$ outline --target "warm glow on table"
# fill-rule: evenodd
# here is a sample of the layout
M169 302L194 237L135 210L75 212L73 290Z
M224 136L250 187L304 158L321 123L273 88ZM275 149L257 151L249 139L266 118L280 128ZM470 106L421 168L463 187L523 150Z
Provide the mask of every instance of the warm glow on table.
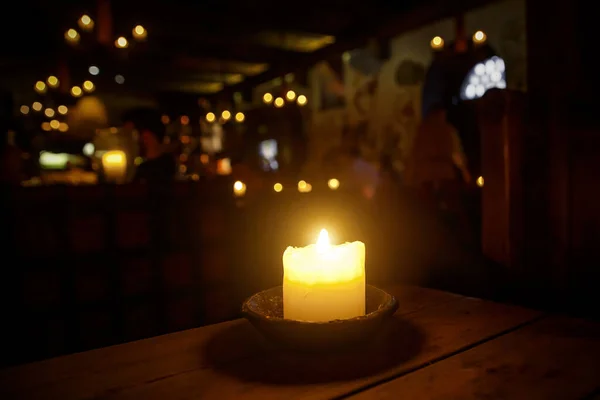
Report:
M103 154L102 159L102 163L104 171L105 176L108 181L115 181L120 182L125 179L126 169L127 165L125 153L119 150L115 150L113 151L109 151Z
M284 318L288 319L318 322L352 318L365 315L365 245L361 242L346 243L339 245L330 245L328 231L322 229L317 243L303 248L288 247L283 254L283 263L284 273L283 288Z

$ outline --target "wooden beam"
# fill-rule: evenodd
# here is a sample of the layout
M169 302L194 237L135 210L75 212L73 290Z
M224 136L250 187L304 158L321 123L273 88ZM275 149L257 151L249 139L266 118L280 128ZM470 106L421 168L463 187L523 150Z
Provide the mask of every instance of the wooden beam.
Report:
M145 49L148 53L171 56L183 56L195 58L208 58L249 63L269 63L281 59L285 59L295 63L303 54L297 52L268 47L256 43L252 43L247 40L243 40L231 38L226 40L216 40L212 39L202 40L185 39L171 36L167 37L154 38L152 44Z
M163 31L179 37L187 37L202 38L207 35L221 34L237 36L267 30L279 30L316 33L334 35L355 19L361 13L356 10L352 14L348 6L337 5L328 7L322 1L316 8L303 4L297 7L291 7L280 2L262 1L258 4L239 1L229 1L207 6L205 2L196 3L188 2L185 6L166 8L163 2L145 2L141 4L129 2L116 2L113 8L121 30L129 31L138 20L143 19L149 30L149 34L153 35L153 29Z

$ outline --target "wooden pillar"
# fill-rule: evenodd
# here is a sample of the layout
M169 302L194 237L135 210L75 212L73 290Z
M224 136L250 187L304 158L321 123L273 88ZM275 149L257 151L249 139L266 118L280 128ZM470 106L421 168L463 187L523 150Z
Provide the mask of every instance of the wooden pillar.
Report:
M60 91L64 93L68 93L70 89L71 85L70 81L70 71L69 67L68 62L64 54L63 57L59 60L58 69L58 77L60 84Z
M548 284L552 284L556 275L565 261L564 255L567 242L566 231L567 209L565 204L568 182L566 174L568 166L565 159L568 153L565 148L568 137L557 129L563 116L559 96L566 91L568 77L556 79L563 76L565 64L563 58L573 58L573 49L561 45L560 35L570 35L563 31L572 23L566 15L559 15L559 5L557 1L527 0L526 7L527 20L528 80L529 102L529 127L524 143L524 181L525 239L524 270L527 278ZM544 26L558 26L562 26L561 32L549 32ZM544 14L543 23L536 17Z
M508 264L508 206L506 189L507 177L505 171L507 163L504 150L507 145L506 128L507 108L507 97L505 91L490 91L486 96L479 100L477 104L478 123L481 134L481 173L483 180L481 190L482 213L481 242L483 254L488 258L502 265Z
M521 176L522 154L522 139L525 131L524 118L524 95L508 90L493 90L486 94L478 103L478 122L481 135L481 173L484 180L482 190L482 250L484 255L513 271L518 270L522 227L522 206L523 186Z
M600 166L600 148L589 140L598 142L598 106L594 106L591 87L597 87L596 73L583 62L592 49L596 34L581 32L592 27L591 21L585 21L592 10L581 0L566 2L558 0L526 0L529 115L528 128L524 137L524 155L523 176L524 188L523 209L524 215L523 246L523 269L530 282L568 291L576 290L571 284L574 280L581 281L583 275L574 261L574 251L579 245L573 241L582 227L574 217L579 212L573 205L580 201L574 195L586 197L589 202L599 202L598 188L583 189L573 185L581 179L572 172L581 164L580 153L585 150L596 171ZM593 226L592 232L597 232L599 219L591 222ZM577 218L589 221L590 215L584 214Z
M458 53L465 53L468 49L468 42L466 32L464 14L461 14L455 17L455 50Z
M98 42L106 46L111 46L114 40L113 36L112 27L112 17L110 0L97 0L97 19L96 26L97 38Z

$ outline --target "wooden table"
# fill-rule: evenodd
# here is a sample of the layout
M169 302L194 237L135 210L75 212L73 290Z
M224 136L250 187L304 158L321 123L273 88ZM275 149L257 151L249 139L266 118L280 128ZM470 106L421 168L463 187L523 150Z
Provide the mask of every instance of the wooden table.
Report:
M243 319L25 365L0 372L0 399L300 399L493 399L595 399L600 393L600 324L432 290L410 287L395 287L390 290L398 297L400 306L392 324L366 347L341 354L318 355L294 354L276 349L268 343Z

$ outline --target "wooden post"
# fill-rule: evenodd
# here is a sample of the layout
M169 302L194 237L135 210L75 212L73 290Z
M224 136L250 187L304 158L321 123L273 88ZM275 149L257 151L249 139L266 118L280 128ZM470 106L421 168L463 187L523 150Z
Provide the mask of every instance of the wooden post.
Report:
M455 52L460 53L465 53L468 49L468 42L466 32L464 14L461 14L455 17Z
M478 101L478 123L481 134L481 174L484 180L481 188L482 222L481 230L482 234L481 241L483 254L488 258L502 265L508 265L508 229L509 223L507 193L506 189L508 178L506 173L507 161L505 151L508 145L506 132L507 102L508 97L504 91L492 91Z
M518 270L521 239L522 207L522 194L523 186L521 176L522 155L521 154L523 134L526 128L523 122L524 106L523 96L519 93L506 90L489 92L478 104L478 121L481 134L481 149L482 153L481 168L484 184L482 191L482 250L485 256L508 268L513 271Z
M58 70L59 88L60 91L64 93L68 93L70 88L70 71L68 63L65 54L59 61Z
M98 0L97 5L97 38L98 42L106 46L111 46L113 41L114 41L112 29L112 16L111 9L110 0Z
M525 239L524 271L528 278L546 284L552 284L564 263L565 249L568 240L566 231L567 209L565 204L568 184L566 156L568 144L566 132L560 132L558 128L564 116L564 110L559 101L561 94L565 94L569 78L565 76L564 63L561 58L572 58L574 49L567 46L560 46L561 42L560 36L567 35L566 28L570 23L568 15L560 15L558 1L527 0L527 29L529 112L528 130L524 142L524 211ZM558 32L549 32L541 26L545 24L558 25L564 27ZM543 24L535 18L543 10L545 16Z
M581 270L578 260L597 256L591 244L584 246L576 241L583 236L597 236L586 240L600 241L600 216L592 213L600 200L600 190L587 182L598 182L597 172L600 167L600 149L598 145L598 108L590 94L590 87L597 88L598 79L593 68L587 68L583 61L594 48L595 35L584 33L592 28L589 6L582 1L562 2L558 0L526 0L529 114L528 128L524 137L524 156L523 175L524 185L523 208L524 219L523 242L523 269L530 281L570 292L566 300L580 292L580 285L591 285L591 275L598 276L597 268L593 272ZM582 211L580 206L594 203L595 207ZM548 30L548 26L560 27L560 29ZM587 168L580 168L584 162Z

